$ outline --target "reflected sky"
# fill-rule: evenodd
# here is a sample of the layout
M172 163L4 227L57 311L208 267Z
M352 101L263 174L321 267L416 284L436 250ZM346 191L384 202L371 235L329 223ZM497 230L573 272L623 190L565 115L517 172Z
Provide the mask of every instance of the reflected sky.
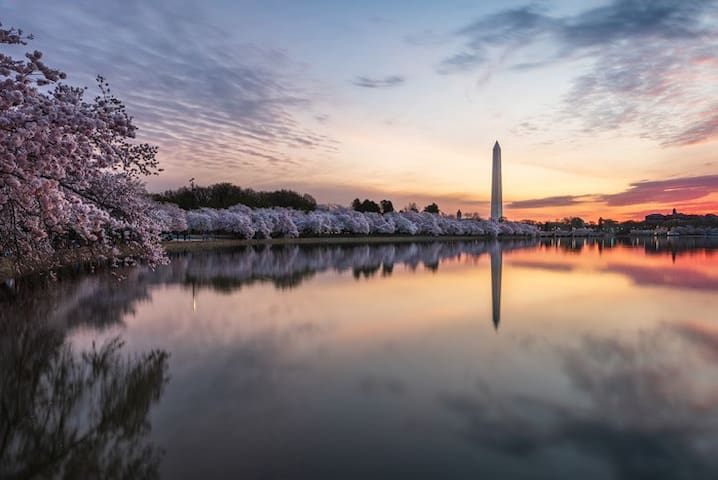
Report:
M161 349L169 353L169 379L161 400L150 413L151 440L165 452L159 469L164 478L223 477L228 472L246 478L562 478L715 478L718 473L718 324L714 323L718 305L718 242L707 240L618 242L609 240L559 239L511 243L464 242L384 245L259 247L175 255L170 265L154 270L133 269L109 275L67 275L38 297L29 285L3 290L4 315L24 315L36 308L30 302L13 311L21 298L55 299L51 322L64 329L77 350L119 335L132 353Z

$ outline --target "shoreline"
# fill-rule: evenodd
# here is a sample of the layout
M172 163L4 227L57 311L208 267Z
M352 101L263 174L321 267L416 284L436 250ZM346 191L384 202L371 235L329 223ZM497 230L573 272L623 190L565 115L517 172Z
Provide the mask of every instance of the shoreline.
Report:
M223 248L231 248L268 245L348 245L439 242L454 241L493 241L526 239L539 237L516 236L494 237L485 235L461 236L428 236L391 235L387 236L338 236L316 237L253 239L222 238L179 240L166 240L161 243L167 254ZM38 270L27 272L19 276L14 275L10 260L4 257L0 257L0 282L46 273L50 270ZM70 261L58 267L60 269L81 266L90 262L80 262Z
M256 246L289 245L352 245L410 243L452 242L465 241L477 241L494 242L535 239L537 241L559 238L576 238L595 239L606 238L611 236L550 236L546 235L532 236L505 236L495 237L484 235L419 236L403 235L371 236L337 236L257 239L219 238L162 241L162 245L168 254L226 248L232 248ZM47 271L39 270L28 272L17 277L13 273L10 260L5 257L0 257L0 282L46 273ZM79 266L83 266L82 262L68 262L60 267L60 269ZM612 236L616 238L645 238L639 235L627 235L625 236ZM683 235L682 238L701 238L705 235ZM678 238L669 236L668 240ZM709 235L707 238L718 238Z
M403 243L421 243L455 241L493 241L526 239L539 237L516 236L494 237L484 235L480 236L412 236L408 235L404 236L392 235L388 236L340 236L285 238L255 239L243 239L221 238L201 240L174 240L161 242L167 252L179 252L212 248L222 248L252 246L273 245L334 245L380 244Z

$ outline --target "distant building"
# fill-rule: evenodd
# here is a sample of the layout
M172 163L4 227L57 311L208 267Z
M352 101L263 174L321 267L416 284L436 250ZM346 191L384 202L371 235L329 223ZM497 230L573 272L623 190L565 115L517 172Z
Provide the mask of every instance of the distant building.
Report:
M493 148L492 176L491 205L491 212L490 216L492 220L499 220L503 217L502 198L502 185L501 162L501 149L497 140Z
M671 213L665 215L657 213L650 214L645 216L645 222L658 224L670 220L676 220L689 218L690 216L683 213L678 212L674 207Z
M661 223L666 221L667 220L667 216L662 214L654 213L655 214L650 214L645 216L645 221L648 223Z

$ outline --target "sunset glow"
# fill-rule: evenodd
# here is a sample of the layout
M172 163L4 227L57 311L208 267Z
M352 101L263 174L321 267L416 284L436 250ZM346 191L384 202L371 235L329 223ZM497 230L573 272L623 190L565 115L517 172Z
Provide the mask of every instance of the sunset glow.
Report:
M504 211L509 219L551 220L564 217L639 219L651 212L709 213L718 211L718 55L718 8L715 2L554 1L540 3L486 1L301 2L81 1L2 0L3 24L19 26L36 37L32 46L45 53L73 84L92 86L95 74L103 74L135 118L140 140L157 145L163 173L148 180L149 191L180 187L193 177L200 186L222 181L256 189L289 188L312 194L320 203L348 205L354 197L392 200L396 205L437 203L446 214L459 210L489 216L491 147L497 138L503 147Z

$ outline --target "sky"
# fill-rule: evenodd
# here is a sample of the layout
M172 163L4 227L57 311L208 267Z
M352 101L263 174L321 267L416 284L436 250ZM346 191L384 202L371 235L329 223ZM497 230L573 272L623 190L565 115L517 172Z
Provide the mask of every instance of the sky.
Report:
M549 220L578 215L587 220L640 218L652 212L718 213L718 1L645 0L523 2L448 0L283 1L177 0L0 0L0 22L35 35L28 48L43 51L46 63L67 73L69 84L93 87L96 74L103 74L139 126L138 140L158 145L162 174L147 180L148 189L155 192L186 185L192 177L199 186L224 181L256 189L290 188L313 195L320 203L348 205L354 197L392 200L398 209L413 201L422 206L435 201L444 212L489 214L492 145L498 140L502 147L504 214L511 219Z

